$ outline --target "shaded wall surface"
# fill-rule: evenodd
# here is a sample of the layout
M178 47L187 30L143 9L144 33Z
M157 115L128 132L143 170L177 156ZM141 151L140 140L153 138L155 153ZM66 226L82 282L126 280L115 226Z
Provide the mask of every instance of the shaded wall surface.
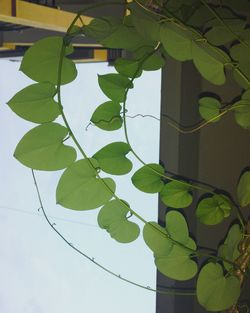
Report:
M198 99L205 92L217 93L224 101L229 102L242 92L230 78L224 86L217 87L210 84L201 78L191 62L179 63L169 59L162 75L161 133L160 138L160 160L167 170L180 176L191 178L230 192L235 198L236 184L243 169L250 165L250 132L243 129L235 123L233 114L226 115L217 123L211 124L197 132L189 134L181 134L169 124L170 118L185 126L193 125L202 120L198 112ZM235 217L234 213L228 220L216 226L205 226L195 219L195 209L201 193L194 192L194 200L191 206L182 211L187 218L192 236L196 238L199 246L203 246L215 249L225 236L230 225ZM200 313L205 312L197 302L195 297L157 295L156 313ZM185 282L176 282L165 277L157 272L157 283L158 287L194 288L196 284L196 278ZM164 225L164 216L168 208L160 202L159 207L159 223ZM250 300L250 282L247 282L243 292L242 301L246 302Z

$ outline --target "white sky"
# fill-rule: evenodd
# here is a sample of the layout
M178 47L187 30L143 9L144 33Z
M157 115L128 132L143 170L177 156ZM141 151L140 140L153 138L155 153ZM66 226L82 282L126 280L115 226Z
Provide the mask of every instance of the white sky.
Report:
M69 248L51 229L38 211L39 205L30 170L22 165L12 156L17 144L24 134L35 125L21 119L12 112L5 103L17 92L32 82L18 71L20 63L1 60L0 83L1 87L0 98L0 173L1 177L0 186L0 279L0 313L69 313L96 312L118 313L136 312L151 313L155 312L155 294L128 284L104 272ZM141 237L131 244L120 244L110 238L108 233L98 227L96 219L99 209L79 212L66 209L55 204L55 189L62 171L55 172L36 172L47 215L60 218L64 220L51 219L62 234L79 249L116 273L147 286L155 287L155 268L152 255ZM85 128L95 108L107 100L99 88L97 82L97 74L111 73L114 69L103 63L78 65L78 76L76 81L63 88L63 103L66 114L75 133L89 157L105 145L114 141L124 141L123 129L113 132L106 132L92 126L85 132ZM129 94L128 114L151 114L159 118L160 106L160 71L155 72L146 72L135 83L135 90ZM134 119L128 119L128 127L132 145L146 162L158 162L159 140L159 122L154 119L138 117ZM134 168L130 174L120 177L116 176L117 194L129 203L132 208L148 220L157 220L157 196L143 193L135 189L130 181L131 174L141 165L134 161Z

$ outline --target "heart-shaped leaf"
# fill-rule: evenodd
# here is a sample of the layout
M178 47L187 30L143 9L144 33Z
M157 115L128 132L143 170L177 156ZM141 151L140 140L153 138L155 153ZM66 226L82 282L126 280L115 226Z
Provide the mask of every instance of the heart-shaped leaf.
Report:
M199 220L203 223L209 225L215 225L221 222L222 220L230 215L232 207L231 202L229 198L223 195L213 195L212 197L208 197L200 201L196 210L196 215Z
M192 203L192 195L190 194L191 188L188 184L184 182L173 181L166 184L161 191L160 194L161 199L164 204L173 208L184 208L188 206Z
M215 98L211 97L203 97L199 99L199 110L200 114L204 120L211 122L216 122L220 120L220 117L217 116L220 114L220 109L221 105L219 101Z
M208 263L200 271L197 283L197 295L199 303L208 311L222 311L227 309L237 303L237 301L240 295L240 282L238 278L234 276L230 276L224 277L223 270L220 264Z
M239 244L243 237L243 235L240 228L238 224L234 224L230 229L228 233L225 241L224 244L219 247L218 254L221 257L232 262L236 260L239 257L240 253L238 248ZM231 267L232 269L232 265L227 262L223 262L225 268L229 271Z
M110 178L97 178L97 168L99 167L98 162L94 159L82 159L74 163L65 170L60 179L57 187L56 194L57 203L67 208L75 210L89 210L94 209L103 205L109 201L112 198L115 191L115 185L114 181Z
M235 119L238 125L239 124L242 128L249 129L250 127L250 99L243 99L242 97L242 100L236 102L232 107L232 108L234 111Z
M246 171L240 178L237 188L237 195L239 202L242 207L244 207L250 204L250 171Z
M193 60L196 67L202 76L207 80L212 83L216 85L220 85L224 84L226 80L225 75L224 68L224 64L230 62L229 56L220 49L213 46L206 42L197 41L193 41L192 46L192 50Z
M92 156L98 161L99 166L102 170L107 173L115 175L121 175L126 174L131 171L132 167L133 166L131 161L130 160L126 158L126 154L129 153L130 149L129 145L127 143L121 142L116 142L109 144L104 147Z
M132 177L132 183L133 183L135 187L144 192L151 193L156 193L161 191L164 185L164 183L161 178L161 177L164 173L164 169L161 165L157 164L148 164L136 171Z
M125 98L126 89L129 88L133 88L133 85L128 78L122 75L114 73L111 74L99 75L98 76L98 82L101 89L106 96L115 102L124 102Z
M63 145L63 139L68 135L68 129L56 123L46 123L41 125L34 128L24 135L24 136L18 144L14 153L15 158L23 164L28 167L39 170L44 170L48 171L59 170L65 168L76 160L76 152L74 148L67 146Z
M131 60L122 58L118 58L115 62L114 66L118 73L131 78L141 76L142 72L141 68L140 70L140 65L138 61L134 60Z
M184 217L181 213L173 210L171 210L166 214L165 218L166 224L166 228L168 233L171 237L173 239L184 245L188 242L189 242L189 233L188 226Z
M48 82L44 82L31 85L25 88L18 92L15 96L11 98L8 102L9 107L18 115L24 119L36 123L41 123L50 122L57 118L60 113L60 110L57 102L53 98L56 92L56 89L54 85Z
M98 127L104 130L111 131L117 130L117 129L121 128L123 121L120 115L121 107L122 106L118 103L110 101L104 103L97 107L97 108L94 112L91 118L91 122L92 122Z
M249 56L247 52L246 48L242 43L234 45L230 48L230 54L233 59L241 62L242 63L248 63L249 61Z
M33 80L39 82L43 82L47 81L53 83L54 85L58 85L58 74L60 59L61 50L63 45L63 41L62 37L54 36L42 39L38 41L31 47L27 50L22 60L20 69L22 72ZM61 80L61 84L66 84L72 81L76 78L77 73L75 64L70 60L63 55ZM66 48L65 55L71 54L73 52L73 48L71 46Z
M129 221L125 220L121 220L121 221L114 222L110 227L109 230L110 236L120 243L129 243L137 239L140 233L140 229L138 225L136 223Z

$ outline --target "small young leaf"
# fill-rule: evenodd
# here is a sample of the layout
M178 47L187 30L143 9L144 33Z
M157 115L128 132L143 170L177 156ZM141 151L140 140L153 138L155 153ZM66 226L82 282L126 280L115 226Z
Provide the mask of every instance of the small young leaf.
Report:
M196 210L196 215L199 220L203 223L207 225L215 225L219 223L225 218L229 216L232 208L231 206L231 202L229 198L223 195L214 195L214 196L206 198L200 201Z
M221 105L219 101L215 98L211 97L203 97L199 99L199 110L200 114L205 121L216 122L220 120L220 117L215 118L220 114L220 109Z
M227 309L237 303L240 293L240 282L238 278L234 276L230 276L224 277L222 268L220 264L208 263L200 271L197 283L197 295L199 303L208 311L222 311Z
M167 213L165 217L167 231L171 237L173 239L185 245L189 242L189 233L188 226L184 217L181 213L173 210Z
M131 161L125 157L128 152L129 154L130 148L128 144L123 142L115 142L110 144L109 144L104 147L96 153L92 157L97 160L101 169L105 172L114 175L122 175L126 174L131 171L132 167L133 166Z
M142 70L138 67L140 66L139 62L135 60L131 60L122 58L118 58L115 62L114 66L118 73L131 78L141 76L142 72Z
M113 131L118 129L121 128L123 121L120 115L121 107L122 106L118 103L110 101L104 103L97 107L97 108L94 112L91 118L91 122L92 122L98 127L101 129L109 131Z
M98 82L101 89L106 96L112 100L116 102L124 102L125 98L125 93L127 88L133 88L133 84L131 83L129 79L119 74L113 73L112 74L98 75Z
M174 181L173 181L166 184L161 191L160 194L161 199L164 204L173 208L184 208L188 206L192 203L192 195L190 194L190 190L191 190L190 186L180 182Z
M57 203L67 208L74 210L89 210L94 209L103 205L109 201L113 196L114 191L115 193L115 185L114 181L110 178L103 178L101 179L96 177L97 173L98 163L95 159L82 159L74 163L65 170L60 179L57 187L56 194Z
M218 254L221 257L232 262L233 262L239 257L240 253L238 248L239 244L242 239L243 235L240 228L238 224L234 224L230 229L228 233L225 241L224 244L219 247ZM227 262L223 262L225 268L229 271L232 266L232 265Z
M195 65L198 70L205 79L216 85L221 85L225 83L225 79L224 64L231 61L227 54L220 49L212 46L208 42L193 41L192 47L192 51L193 59Z
M44 170L48 171L59 170L65 168L75 161L76 157L76 152L74 148L67 146L63 145L63 139L68 135L68 129L56 123L46 123L41 125L34 128L24 135L24 136L18 144L14 153L15 158L23 164L28 167L39 170Z
M136 171L132 177L132 183L133 183L135 187L144 192L151 193L156 193L161 191L164 185L164 184L161 178L161 175L164 174L164 169L161 165L157 164L148 164Z
M249 129L250 127L250 99L243 99L241 100L236 102L232 107L232 108L234 111L235 119L238 125L239 124L242 128Z
M182 28L172 23L166 23L162 25L160 32L160 37L164 48L171 57L179 61L184 61L193 59L192 58L192 34L190 31L182 29Z
M157 269L163 274L168 277L172 279L184 281L184 280L188 280L192 278L197 274L198 268L196 262L190 259L190 252L179 246L174 245L171 251L168 255L164 255L160 256L156 255L155 262ZM195 242L190 238L186 246L191 249L195 250L196 246Z
M11 98L8 102L9 107L18 115L23 118L29 121L36 123L41 123L50 122L57 118L60 113L59 107L57 102L53 98L56 92L56 89L54 85L48 82L44 82L31 85L25 88L18 92L15 96Z
M248 206L246 205L250 204L250 171L248 171L244 173L243 174L240 178L240 180L237 187L237 195L240 205L243 207Z
M63 41L62 37L52 36L40 40L36 42L33 46L28 49L23 58L20 69L23 73L35 81L40 82L48 81L55 85L59 84L58 83L58 71L59 67L61 50L63 45ZM72 81L76 78L77 72L75 64L70 60L63 55L62 67L61 84L66 84ZM67 55L73 52L73 48L71 46L66 48L65 55Z

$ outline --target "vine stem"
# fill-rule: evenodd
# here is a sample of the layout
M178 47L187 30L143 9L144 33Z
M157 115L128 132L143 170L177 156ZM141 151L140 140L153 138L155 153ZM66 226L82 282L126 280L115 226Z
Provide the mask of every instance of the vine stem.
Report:
M154 289L152 288L130 280L121 276L121 275L115 273L99 263L79 249L75 247L66 239L62 233L57 230L54 225L50 220L47 215L44 207L40 191L36 177L33 168L32 171L32 175L37 195L40 207L44 216L46 220L49 225L57 234L70 248L74 250L79 254L93 263L98 267L106 272L111 275L125 282L140 288L153 292L161 294L170 295L190 296L194 296L197 294L194 292L182 292L176 290L178 289L170 288L166 288L170 290L166 291L164 290Z

